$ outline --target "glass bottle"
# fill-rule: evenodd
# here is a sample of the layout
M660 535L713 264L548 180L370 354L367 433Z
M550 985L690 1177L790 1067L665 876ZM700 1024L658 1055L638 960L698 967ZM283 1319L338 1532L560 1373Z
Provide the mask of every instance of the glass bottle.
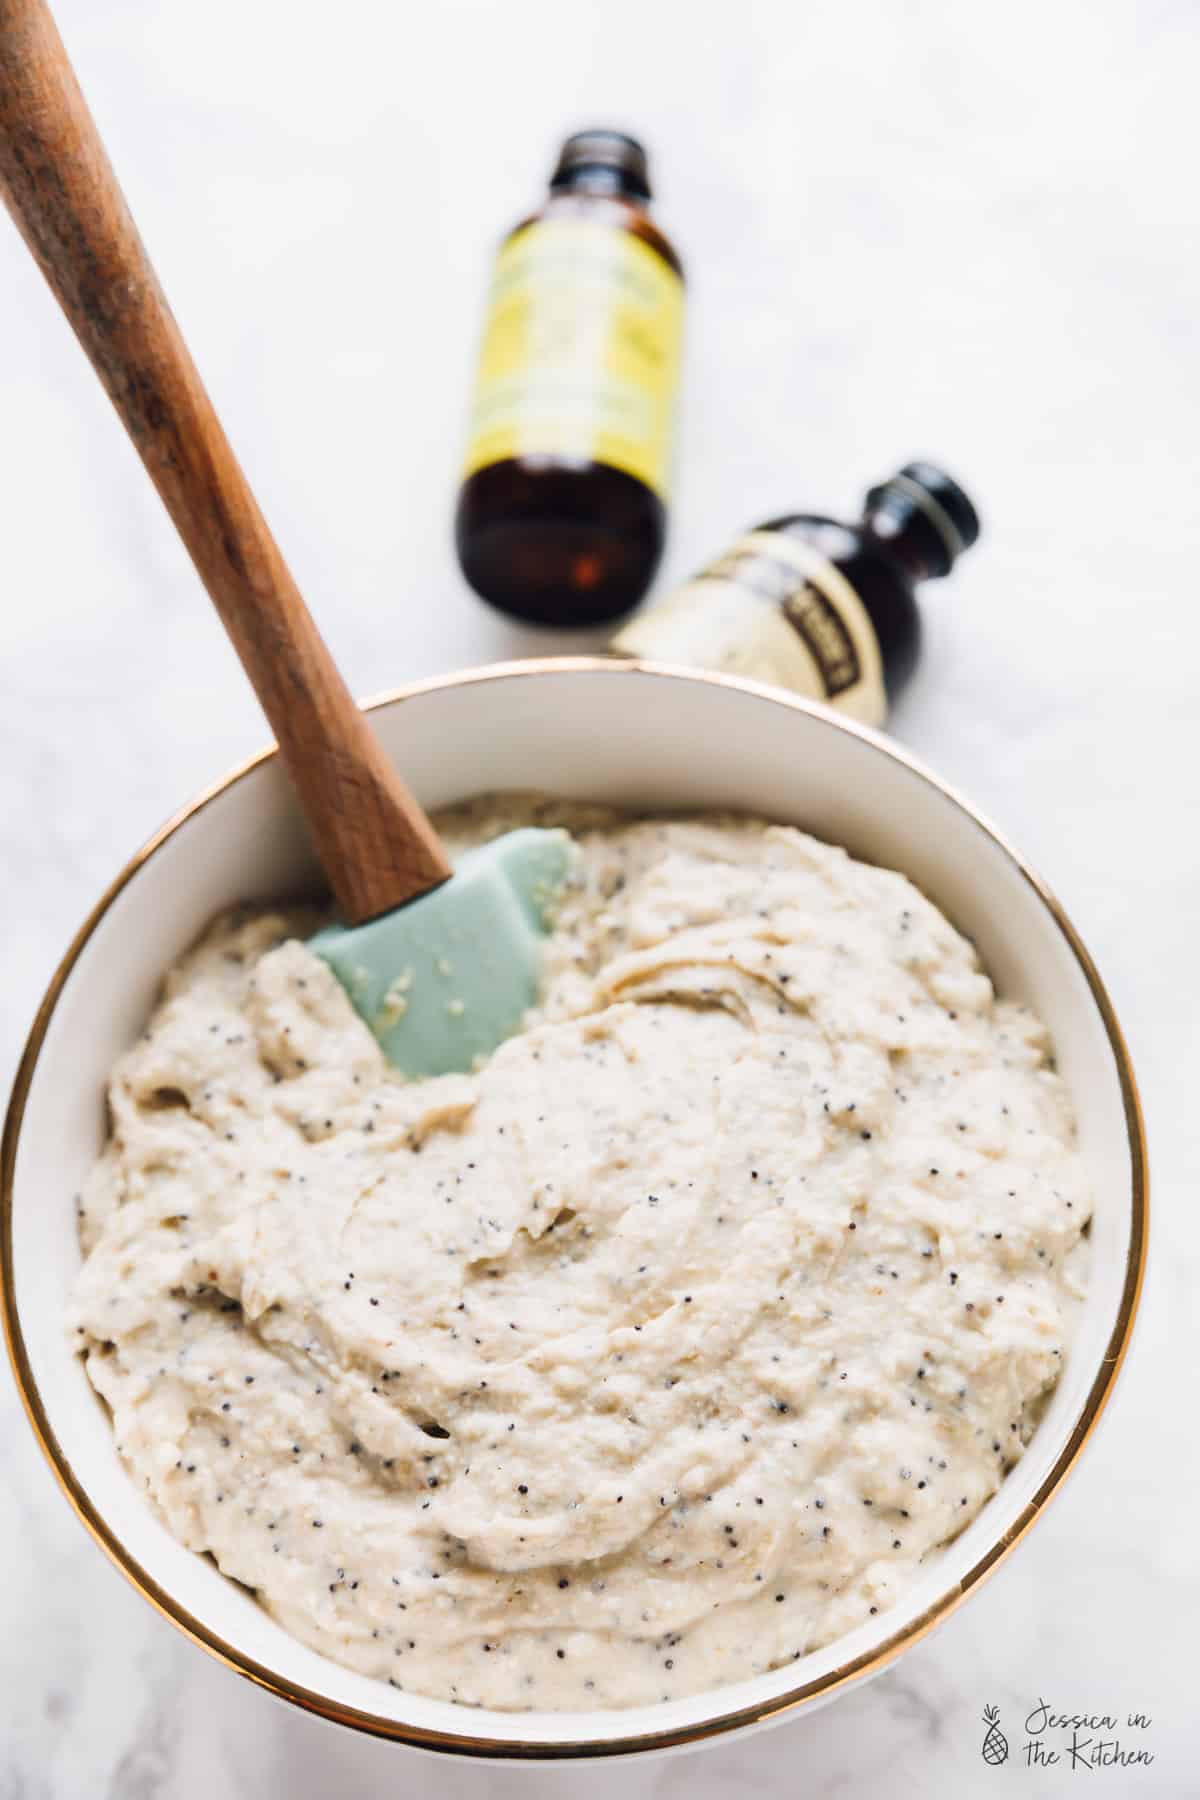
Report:
M869 492L860 521L849 525L815 514L786 515L752 530L686 584L631 622L613 640L612 649L620 654L723 671L770 682L831 705L868 724L880 725L917 665L921 632L915 589L923 581L944 576L980 533L975 507L959 484L932 463L915 460Z
M683 277L677 253L647 213L650 188L645 150L619 131L579 132L564 142L544 206L505 237L497 255L481 349L455 525L456 548L465 577L484 600L503 611L540 624L582 627L615 619L635 605L649 586L663 549L682 325Z

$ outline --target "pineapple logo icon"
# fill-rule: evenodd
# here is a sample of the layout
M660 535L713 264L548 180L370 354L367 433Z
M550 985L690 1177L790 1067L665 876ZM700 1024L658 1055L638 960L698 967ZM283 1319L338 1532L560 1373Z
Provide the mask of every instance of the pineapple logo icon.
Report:
M1007 1741L1000 1728L998 1709L994 1706L987 1706L982 1715L988 1728L982 1746L981 1753L984 1761L991 1766L1000 1766L1007 1760L1009 1749Z

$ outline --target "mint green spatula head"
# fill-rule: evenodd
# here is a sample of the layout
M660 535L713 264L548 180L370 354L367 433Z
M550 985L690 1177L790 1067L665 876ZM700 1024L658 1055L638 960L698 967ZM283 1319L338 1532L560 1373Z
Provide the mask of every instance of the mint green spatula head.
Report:
M573 844L566 831L521 828L462 854L449 881L405 905L357 927L329 926L315 935L308 946L329 965L393 1065L412 1078L471 1069L516 1031L538 993L544 939L572 860Z

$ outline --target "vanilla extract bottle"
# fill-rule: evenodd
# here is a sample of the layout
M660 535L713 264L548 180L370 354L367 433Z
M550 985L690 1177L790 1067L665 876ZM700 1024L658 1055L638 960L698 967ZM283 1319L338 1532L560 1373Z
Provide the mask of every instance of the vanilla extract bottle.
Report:
M665 538L680 357L684 284L679 256L649 213L651 191L646 151L621 131L591 130L574 134L563 144L543 206L508 233L496 257L475 383L464 472L456 507L455 538L460 565L471 587L492 606L531 623L578 628L614 621L641 600L657 568Z
M865 723L878 726L910 678L918 660L922 632L915 590L921 582L947 575L961 554L977 541L981 524L972 502L956 481L930 462L914 461L868 492L861 520L849 525L815 514L787 515L752 530L680 588L633 620L612 641L617 654L732 673L775 684L832 706Z

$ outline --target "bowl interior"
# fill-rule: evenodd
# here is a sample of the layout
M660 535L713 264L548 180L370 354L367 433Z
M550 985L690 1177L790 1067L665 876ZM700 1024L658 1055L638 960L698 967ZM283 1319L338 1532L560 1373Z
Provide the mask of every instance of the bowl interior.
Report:
M663 809L726 806L797 824L870 860L906 871L973 940L1001 992L1028 1000L1049 1025L1075 1106L1096 1200L1091 1287L1061 1381L1030 1451L967 1532L929 1561L898 1607L824 1650L738 1687L620 1714L509 1715L465 1710L395 1690L340 1668L294 1641L210 1563L183 1550L149 1511L119 1464L107 1419L65 1337L63 1314L79 1260L72 1196L104 1140L104 1081L113 1062L143 1026L164 971L218 909L236 900L285 896L313 886L316 873L290 793L273 759L219 789L160 838L113 897L80 947L50 1014L29 1080L13 1166L11 1267L21 1377L44 1439L87 1520L171 1613L236 1662L257 1664L278 1690L318 1696L328 1713L360 1712L379 1729L468 1750L486 1743L533 1755L588 1742L699 1735L717 1718L768 1713L801 1687L818 1699L842 1680L877 1667L978 1580L1056 1482L1101 1405L1132 1314L1141 1249L1141 1160L1134 1101L1105 1004L1063 922L1010 852L949 793L875 739L760 688L614 664L565 664L493 670L424 687L375 709L375 727L425 803L434 806L490 788L538 788L566 796Z

